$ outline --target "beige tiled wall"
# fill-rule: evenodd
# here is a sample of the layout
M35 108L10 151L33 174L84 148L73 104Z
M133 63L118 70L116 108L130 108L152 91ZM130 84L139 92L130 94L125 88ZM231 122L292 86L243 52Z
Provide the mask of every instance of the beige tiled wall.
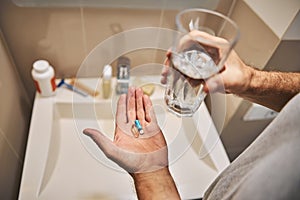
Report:
M4 32L5 38L11 51L28 93L33 99L34 88L30 74L31 66L34 60L43 58L48 60L56 70L57 77L66 77L75 76L80 65L89 52L98 44L114 34L117 30L113 29L128 30L143 27L154 27L175 28L175 23L174 21L177 10L171 10L135 9L81 8L76 7L72 8L40 7L19 7L13 4L11 0L1 0L0 13L0 26ZM162 63L164 52L148 51L147 54L141 52L137 54L132 53L132 66L136 66L141 64L157 62ZM220 12L227 13L233 0L221 0L217 8ZM199 1L199 6L201 5L201 1ZM169 4L173 1L169 0Z
M256 68L263 69L279 44L280 40L268 26L263 21L243 0L238 0L231 17L237 24L239 26L241 33L240 39L235 49L244 62ZM221 137L230 159L234 159L257 137L270 121L271 120L266 120L246 123L242 120L243 116L246 112L250 105L250 102L243 100L243 99L233 95L226 95L226 115L224 128L221 133Z
M248 64L256 67L257 68L263 69L275 50L281 39L276 36L276 35L250 7L243 1L239 1L236 5L235 9L231 17L238 25L240 29L241 33L241 37L236 47L236 50L244 61Z
M2 0L0 8L0 24L19 71L22 76L25 86L31 97L33 97L34 89L30 74L31 66L34 60L42 58L49 60L55 69L57 77L66 77L75 76L80 65L88 53L98 44L114 34L117 30L113 30L116 28L122 28L119 30L127 30L140 27L161 27L174 28L174 17L177 11L149 10L115 9L87 8L29 8L17 7L9 0ZM156 52L154 52L137 56L132 59L132 65L135 66L144 63L155 62L156 57Z
M235 48L235 50L245 63L260 69L263 69L276 49L277 45L279 44L280 40L272 31L243 0L239 0L235 5L235 7L230 16L237 24L240 30L241 34L240 38ZM213 117L217 127L220 133L227 125L230 121L232 122L231 118L235 115L240 105L243 101L242 99L236 96L232 95L227 95L215 100L219 102L219 104L226 103L226 115L224 120L222 115L215 114ZM231 143L230 141L235 141L233 136L238 132L237 129L232 129L231 133L226 133L226 130L222 133L224 137L230 138L229 142L225 141L227 143ZM245 141L248 142L248 137L254 138L250 135L246 135L248 136L244 136ZM243 144L244 141L240 141L241 146L248 146ZM236 121L236 123L242 123L237 121ZM254 123L253 127L256 125ZM255 130L255 134L257 134Z
M29 102L29 98L21 82L13 62L9 54L5 44L0 29L0 92L1 96L0 111L0 184L0 199L16 199L18 194L18 190L22 169L25 149L28 130L30 114L31 103Z

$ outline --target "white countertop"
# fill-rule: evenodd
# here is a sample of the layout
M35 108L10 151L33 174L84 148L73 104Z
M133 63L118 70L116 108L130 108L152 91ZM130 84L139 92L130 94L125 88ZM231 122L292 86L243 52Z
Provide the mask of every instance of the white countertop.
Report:
M114 126L112 107L117 98L114 94L112 99L104 99L100 97L83 97L64 88L58 88L55 96L48 98L43 98L37 95L35 99L21 183L19 199L118 199L135 199L136 197L132 180L126 172L107 159L94 143L88 138L82 134L82 128L97 126L101 125L104 131L109 132L107 136L111 137ZM165 135L169 148L170 169L182 198L200 198L208 186L221 171L230 164L221 141L206 107L203 102L193 118L181 119L166 111L163 100L164 88L156 83L156 88L151 98L155 107L159 123ZM160 77L145 77L131 80L134 85L139 86L149 82L158 83ZM98 79L80 79L81 82L93 88L98 88ZM94 120L91 113L102 119ZM94 108L90 113L89 108Z

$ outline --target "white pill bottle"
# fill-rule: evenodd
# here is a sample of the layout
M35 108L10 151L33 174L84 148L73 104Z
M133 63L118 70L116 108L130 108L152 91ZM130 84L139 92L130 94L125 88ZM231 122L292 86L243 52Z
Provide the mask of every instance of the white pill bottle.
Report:
M56 86L55 81L55 75L53 67L50 66L47 60L38 60L33 63L33 68L31 73L38 93L42 96L45 97L53 96L55 93Z

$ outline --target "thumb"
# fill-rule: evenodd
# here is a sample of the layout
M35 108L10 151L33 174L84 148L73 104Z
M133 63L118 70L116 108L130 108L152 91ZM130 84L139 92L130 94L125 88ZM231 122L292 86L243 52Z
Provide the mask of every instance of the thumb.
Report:
M206 79L204 90L207 93L213 93L218 92L225 93L225 88L222 76L220 75L222 74L217 74L215 75L207 80Z
M103 152L108 158L112 158L116 150L116 147L111 140L104 135L104 134L99 131L95 129L88 128L83 130L83 133L91 138Z
M103 152L105 154L107 158L113 161L128 172L134 172L136 171L134 162L132 162L128 160L132 154L136 155L136 154L128 152L125 151L119 148L108 138L102 133L100 131L93 129L88 128L83 130L83 133L88 136L92 138L93 140Z

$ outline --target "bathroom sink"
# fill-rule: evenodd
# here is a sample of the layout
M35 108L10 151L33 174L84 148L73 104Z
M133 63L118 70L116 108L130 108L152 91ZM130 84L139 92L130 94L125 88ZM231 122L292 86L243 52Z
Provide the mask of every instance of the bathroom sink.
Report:
M114 127L115 99L105 100L98 98L85 98L62 88L58 88L56 96L48 98L42 98L36 95L33 111L21 184L19 199L105 199L137 199L132 179L123 169L105 157L94 142L81 132L86 127L99 129L111 139L113 138ZM170 169L182 198L191 199L202 197L206 189L218 174L228 165L229 161L214 125L204 103L192 118L180 118L166 111L163 99L163 87L157 85L154 93L151 97L160 127L165 135L169 150ZM98 79L82 79L83 84L96 83Z

